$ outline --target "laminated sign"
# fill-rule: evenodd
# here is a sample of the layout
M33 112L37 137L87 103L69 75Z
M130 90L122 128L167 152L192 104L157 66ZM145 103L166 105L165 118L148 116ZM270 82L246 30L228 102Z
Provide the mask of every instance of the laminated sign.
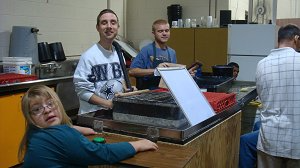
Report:
M215 115L215 113L213 109L199 88L194 80L189 73L186 68L182 67L172 67L170 68L157 68L164 81L168 88L171 92L177 104L181 109L183 111L186 118L191 126L193 126Z

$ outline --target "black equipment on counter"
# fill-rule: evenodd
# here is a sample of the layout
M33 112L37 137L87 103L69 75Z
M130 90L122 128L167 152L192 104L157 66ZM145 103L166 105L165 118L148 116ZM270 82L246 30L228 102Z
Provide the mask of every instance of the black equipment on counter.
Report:
M220 27L227 27L229 23L230 25L231 23L231 10L220 10Z
M170 25L172 25L172 21L178 21L178 19L182 19L182 6L178 4L175 4L171 5L167 7L168 21Z
M232 66L224 65L216 65L212 66L213 75L216 76L223 76L232 77L233 75L233 68Z
M227 93L232 86L234 79L233 77L223 76L203 76L203 75L199 77L195 76L194 79L197 84L199 88L204 89L205 89L209 92L222 92Z
M61 42L57 42L49 44L46 42L40 42L42 43L38 43L38 48L39 62L42 63L47 63L52 61L56 61L58 62L63 61L67 60L66 59L62 44Z
M51 52L52 58L53 60L58 62L61 61L65 61L66 59L62 44L61 42L57 42L49 44L50 50L50 54Z
M38 28L27 26L13 26L12 29L10 44L9 51L9 56L12 57L31 57L32 59L32 63L34 64L38 64L38 53L37 38L37 34L39 30Z
M47 42L42 42L38 43L38 54L39 62L42 63L47 63L51 61L52 61L52 57L51 55L49 46Z

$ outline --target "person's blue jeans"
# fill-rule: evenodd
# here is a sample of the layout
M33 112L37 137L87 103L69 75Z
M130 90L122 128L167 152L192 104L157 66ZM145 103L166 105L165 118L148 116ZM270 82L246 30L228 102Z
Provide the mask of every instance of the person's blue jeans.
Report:
M253 132L248 133L241 136L240 138L240 142L239 161L239 168L254 168L256 164L257 160L257 147L256 149L258 137L260 125L262 123L259 121L255 123L253 128Z
M256 121L253 127L253 130L251 131L256 131L260 129L261 123L261 121L257 121L257 123Z

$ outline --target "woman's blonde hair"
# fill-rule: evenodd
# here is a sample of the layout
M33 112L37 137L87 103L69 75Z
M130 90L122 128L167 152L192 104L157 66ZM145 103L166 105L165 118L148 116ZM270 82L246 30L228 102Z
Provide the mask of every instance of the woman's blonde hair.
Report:
M26 127L25 132L19 147L19 151L18 155L19 161L23 161L25 152L26 152L28 142L27 135L31 127L35 125L35 124L30 114L30 102L34 99L38 99L42 98L53 99L55 103L58 107L58 109L62 116L62 119L61 124L65 124L71 126L72 126L71 120L66 113L62 104L59 98L53 89L49 88L48 86L42 85L37 85L32 87L24 94L24 95L22 99L22 105L21 103L22 108L22 112L25 119L25 125Z

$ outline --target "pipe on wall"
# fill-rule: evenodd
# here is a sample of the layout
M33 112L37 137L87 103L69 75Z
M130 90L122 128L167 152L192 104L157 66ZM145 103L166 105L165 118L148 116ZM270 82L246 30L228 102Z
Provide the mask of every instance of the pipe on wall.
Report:
M248 8L249 6L248 11L248 23L251 23L252 22L253 10L253 0L249 0L249 4Z
M107 9L111 9L111 1L109 0L107 0Z
M275 25L276 25L277 11L277 0L273 0L273 4L271 5L273 5L272 10L272 24Z
M211 16L211 0L209 0L209 12L208 16Z
M215 3L214 6L215 4L214 9L214 17L217 18L217 0L215 0ZM209 0L209 11L208 16L212 16L211 13L211 4L212 6L211 2L212 4L211 0Z
M126 19L127 21L127 14L126 16L127 10L127 0L123 0L123 4L122 6L123 12L122 10L122 14L121 18L122 16L122 21L123 21L122 25L119 26L121 26L123 30L123 34L118 34L120 35L125 38L126 38L127 34L126 32L127 28ZM111 9L112 5L112 1L111 0L107 0L107 9Z
M127 0L123 0L123 35L126 40L127 36L127 23L126 25L127 21Z
M215 0L215 16L213 17L217 18L217 8L218 0Z

